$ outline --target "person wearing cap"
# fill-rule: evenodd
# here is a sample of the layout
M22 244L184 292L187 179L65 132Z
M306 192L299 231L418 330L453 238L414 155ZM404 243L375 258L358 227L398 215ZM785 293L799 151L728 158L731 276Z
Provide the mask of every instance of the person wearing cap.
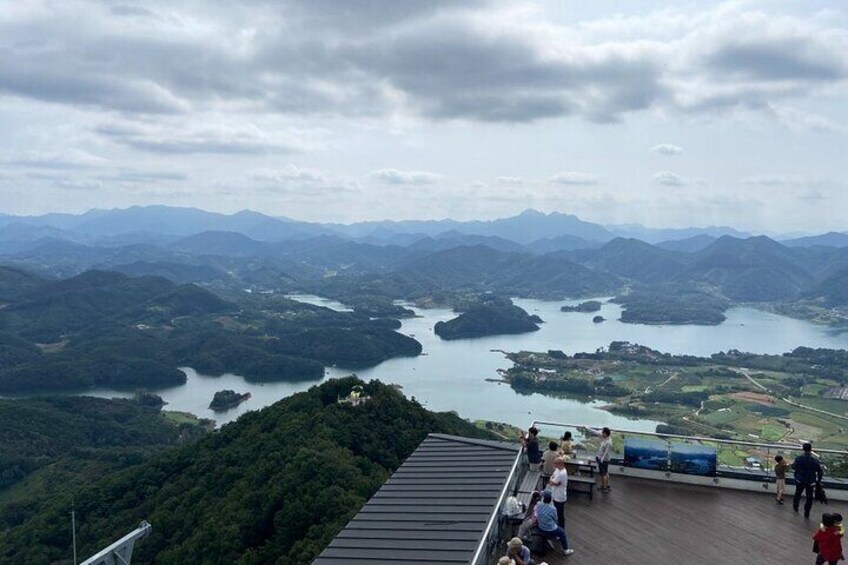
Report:
M556 508L552 505L552 495L551 491L547 490L543 494L542 503L536 506L537 527L542 536L548 539L558 539L562 547L563 555L570 555L575 552L569 546L565 530L556 523L558 517Z
M507 542L507 553L505 557L500 559L507 559L512 561L516 565L533 565L530 550L524 546L520 537L514 537Z

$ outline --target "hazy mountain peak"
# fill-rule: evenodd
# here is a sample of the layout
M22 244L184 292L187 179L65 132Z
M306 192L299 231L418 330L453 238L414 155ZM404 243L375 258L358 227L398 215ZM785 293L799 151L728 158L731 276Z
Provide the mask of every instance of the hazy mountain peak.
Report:
M539 211L532 208L528 208L521 212L517 217L526 218L545 217L549 215Z

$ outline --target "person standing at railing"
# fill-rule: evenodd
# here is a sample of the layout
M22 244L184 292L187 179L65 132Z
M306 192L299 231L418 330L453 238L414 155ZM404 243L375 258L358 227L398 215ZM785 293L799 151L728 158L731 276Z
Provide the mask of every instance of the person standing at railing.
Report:
M776 488L776 503L780 505L784 505L784 501L786 482L785 484L786 470L791 466L785 460L782 455L776 455L774 459L775 461L774 469Z
M539 431L535 426L529 428L527 434L522 430L520 430L519 440L527 455L528 461L531 465L538 465L541 461L542 452L539 445L539 441L538 437Z
M822 481L823 471L818 459L812 455L812 445L809 443L803 443L803 454L795 458L793 466L796 488L793 500L793 508L795 512L799 511L800 500L803 493L806 496L804 510L804 514L805 518L809 518L810 511L814 500L814 486Z
M596 456L596 462L598 463L600 482L598 489L602 492L610 492L609 475L609 463L611 458L612 448L611 431L608 427L604 427L600 432L588 427L582 427L583 431L602 438Z

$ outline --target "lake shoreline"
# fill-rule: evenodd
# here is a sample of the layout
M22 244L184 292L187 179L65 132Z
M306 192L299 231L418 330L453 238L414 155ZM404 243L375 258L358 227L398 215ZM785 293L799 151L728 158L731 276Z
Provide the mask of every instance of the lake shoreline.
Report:
M464 419L498 421L526 427L531 420L577 421L592 425L651 431L661 422L626 418L603 409L608 403L549 398L542 395L522 395L503 385L501 372L513 365L505 356L508 352L561 350L569 354L594 351L615 341L638 343L667 353L705 355L732 349L742 349L757 353L783 353L801 345L848 349L848 334L779 315L743 307L728 309L728 320L717 326L685 326L626 324L619 321L621 306L603 301L600 313L608 320L603 324L592 323L593 313L560 312L561 305L580 301L545 301L514 298L515 304L546 320L539 331L523 334L484 337L466 340L443 341L432 332L437 321L452 319L456 314L448 308L418 309L417 317L402 319L400 333L416 336L424 348L420 356L389 359L373 367L354 370L364 380L376 379L401 386L408 397L414 397L431 411L456 411ZM170 410L189 412L203 418L214 419L219 427L249 411L261 408L331 378L349 375L353 370L334 367L326 368L323 378L311 381L250 383L236 374L210 376L201 374L188 367L182 367L187 376L186 385L152 390L166 401ZM221 414L214 414L207 405L214 392L227 388L252 392L251 400ZM94 389L75 393L103 397L129 397L132 391ZM299 300L327 307L345 307L335 301L297 294Z

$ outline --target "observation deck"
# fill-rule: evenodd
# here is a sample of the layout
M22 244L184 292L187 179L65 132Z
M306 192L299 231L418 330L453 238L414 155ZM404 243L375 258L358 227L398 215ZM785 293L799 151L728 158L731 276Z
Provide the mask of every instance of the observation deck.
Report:
M554 548L534 557L535 563L597 565L612 563L670 565L684 562L729 565L772 562L785 563L813 562L811 536L824 512L839 512L848 517L848 451L818 449L818 456L826 469L824 484L831 500L829 506L814 503L809 520L792 509L793 480L788 472L785 505L775 504L773 458L778 453L791 462L800 451L795 444L768 444L613 429L613 458L610 466L612 491L588 497L571 491L566 506L566 530L574 556L564 557ZM315 563L382 563L389 562L494 564L506 551L505 541L514 534L517 522L502 515L509 495L526 502L538 481L539 470L526 463L526 456L508 444L431 435L325 550ZM536 422L543 445L570 429L580 459L591 459L597 440L574 425L550 422Z
M584 565L631 564L676 565L680 563L709 563L724 565L748 565L752 563L775 563L800 564L813 562L811 533L818 525L822 512L839 512L848 517L848 504L840 501L825 506L815 503L809 520L792 511L791 498L782 506L776 504L773 495L624 476L611 475L611 493L596 493L592 500L582 496L570 496L566 506L566 529L573 556L565 558L550 548L543 557L535 557L535 562L545 561L551 565L579 564ZM790 486L788 495L795 491Z

